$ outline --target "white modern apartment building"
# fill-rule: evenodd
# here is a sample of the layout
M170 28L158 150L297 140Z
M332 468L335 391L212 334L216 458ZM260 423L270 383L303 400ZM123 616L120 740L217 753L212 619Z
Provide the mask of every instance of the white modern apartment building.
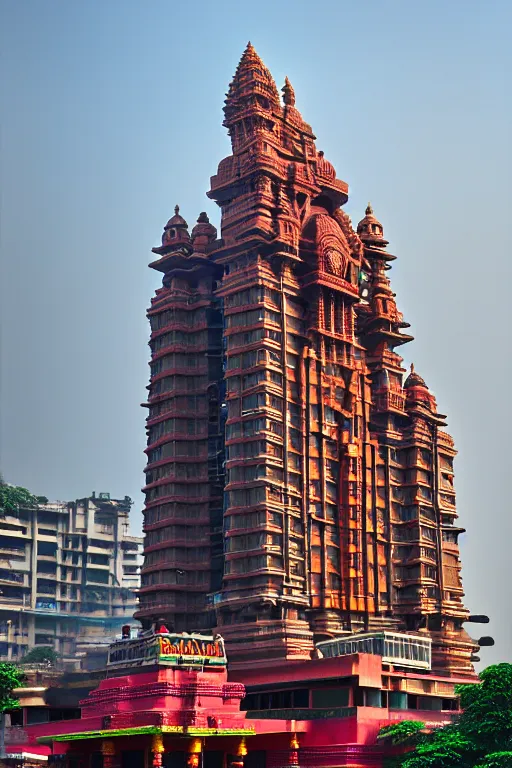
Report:
M130 498L112 499L107 492L70 502L49 502L19 509L15 512L0 512L0 660L20 660L29 649L40 646L50 646L61 655L62 661L74 663L86 647L116 635L124 623L131 622L136 606L142 560L142 538L130 535L129 528Z

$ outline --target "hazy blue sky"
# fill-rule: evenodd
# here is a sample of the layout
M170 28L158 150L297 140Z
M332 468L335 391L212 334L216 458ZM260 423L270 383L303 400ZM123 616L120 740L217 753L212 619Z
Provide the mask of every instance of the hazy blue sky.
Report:
M469 531L463 539L464 579L470 610L489 613L497 645L483 654L483 661L512 659L512 564L510 355L511 229L511 57L512 2L460 0L418 2L365 0L172 2L163 0L0 0L1 58L1 199L2 319L1 466L5 479L52 498L69 499L100 491L135 498L134 528L140 527L145 412L138 406L146 397L148 348L145 310L159 279L146 266L177 201L190 224L205 209L217 225L220 216L204 194L220 159L229 153L229 141L221 125L224 94L249 38L281 86L287 74L296 90L297 106L317 134L317 143L352 190L347 210L357 223L370 199L398 258L391 275L397 300L417 339L404 351L433 389L460 451L455 468L460 522Z

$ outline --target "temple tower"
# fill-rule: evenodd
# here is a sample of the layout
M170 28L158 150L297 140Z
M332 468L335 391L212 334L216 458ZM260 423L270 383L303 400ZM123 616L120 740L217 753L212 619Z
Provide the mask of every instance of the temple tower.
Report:
M436 403L423 378L416 373L412 365L410 375L403 381L402 359L395 349L413 339L402 330L409 327L398 310L386 273L395 257L387 251L383 228L369 204L356 230L363 244L368 271L366 277L368 300L361 303L358 314L361 340L366 350L366 358L372 381L372 431L378 437L381 462L377 479L377 505L382 499L383 513L389 525L389 546L386 566L391 585L393 614L408 631L428 632L433 638L433 663L437 668L463 674L472 672L471 657L477 647L464 630L463 625L470 615L462 603L463 594L458 539L463 530L457 526L453 475L454 441L442 428L446 426L445 417L437 413Z
M208 609L207 596L219 588L222 569L223 437L222 408L222 314L214 294L218 269L205 255L206 246L216 237L216 231L202 212L190 236L187 225L176 206L175 215L166 223L161 246L152 250L159 258L149 266L163 273L163 284L152 300L148 313L151 329L150 345L151 353L147 427L146 507L144 512L145 560L142 570L140 608L136 615L145 625L163 615L175 631L196 630L210 626L214 620Z
M404 369L396 349L411 340L386 274L393 259L371 205L355 231L342 206L348 201L348 188L316 145L314 134L295 106L295 92L286 78L281 97L270 73L249 43L230 84L223 111L233 151L219 165L208 195L221 209L221 238L202 213L191 235L178 210L166 226L158 260L149 265L165 275L150 308L152 361L148 405L148 456L145 517L146 551L139 616L147 623L162 615L180 631L216 626L225 639L231 662L245 666L253 661L309 658L316 641L357 631L390 628L432 634L436 668L468 673L475 645L461 628L468 615L462 603L452 467L455 452L431 393L416 373L403 382Z

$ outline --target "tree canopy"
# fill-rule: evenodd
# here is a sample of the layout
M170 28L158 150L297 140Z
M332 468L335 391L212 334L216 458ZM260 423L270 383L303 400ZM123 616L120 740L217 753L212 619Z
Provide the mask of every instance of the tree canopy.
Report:
M0 714L19 707L19 701L13 694L13 690L22 686L25 678L22 670L15 665L10 663L0 662Z
M22 487L8 485L4 483L0 485L0 511L7 512L15 512L19 507L28 506L35 506L38 501L34 495L26 489Z
M413 726L413 721L406 721L382 728L379 737L397 745L411 745L413 749L393 759L393 764L402 768L512 768L512 664L504 663L489 667L481 673L479 683L459 686L455 688L460 697L462 713L454 723L435 729L428 733L421 733L425 726L422 722Z
M420 721L404 720L381 728L378 739L387 741L393 745L412 745L417 743L421 732L425 730L425 724Z
M59 654L50 646L42 646L33 648L25 655L21 661L21 664L38 663L48 663L53 664L57 662L59 658Z

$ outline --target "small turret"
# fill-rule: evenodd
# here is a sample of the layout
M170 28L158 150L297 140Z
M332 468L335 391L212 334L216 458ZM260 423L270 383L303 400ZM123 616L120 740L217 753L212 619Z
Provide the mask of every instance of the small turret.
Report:
M372 206L369 202L365 212L365 217L357 224L357 233L362 241L366 245L380 248L384 248L388 245L388 241L384 239L383 226L374 215Z
M217 236L217 230L210 222L206 212L201 212L191 234L194 252L199 253L204 253L208 244L214 241Z
M404 383L403 387L406 393L406 408L413 408L419 404L427 408L433 413L437 413L437 406L436 401L429 389L425 381L415 370L413 364L411 364L410 373Z
M170 218L164 228L162 239L162 245L152 249L153 252L162 255L179 247L190 246L191 241L187 223L179 213L179 206L176 204L174 216Z
M404 389L410 389L420 387L428 390L425 380L415 371L414 364L411 363L410 372L404 383Z

